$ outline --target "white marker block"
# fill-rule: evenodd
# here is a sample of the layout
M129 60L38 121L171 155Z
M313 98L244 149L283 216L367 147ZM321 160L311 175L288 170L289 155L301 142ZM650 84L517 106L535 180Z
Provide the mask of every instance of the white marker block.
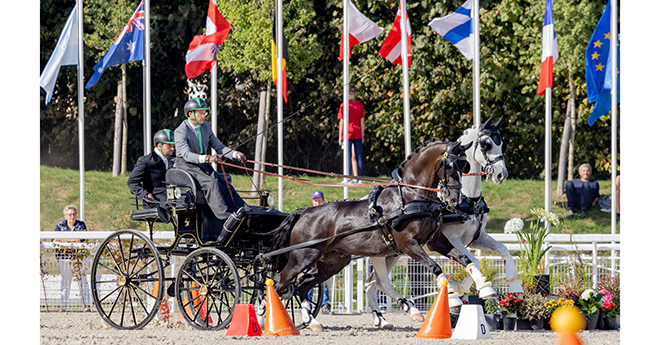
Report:
M451 338L454 339L492 339L488 324L487 324L483 313L483 309L481 305L471 304L473 305L468 304L461 307L459 318Z

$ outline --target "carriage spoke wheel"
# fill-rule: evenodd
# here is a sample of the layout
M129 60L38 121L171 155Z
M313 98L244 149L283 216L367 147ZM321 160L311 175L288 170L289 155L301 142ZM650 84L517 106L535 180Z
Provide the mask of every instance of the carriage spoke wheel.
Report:
M97 309L104 321L118 329L140 329L150 322L158 312L160 303L163 296L163 279L164 269L156 247L148 237L135 230L120 230L110 235L100 246L93 260L91 275L92 296Z
M216 330L226 327L229 323L233 314L235 304L239 302L241 288L236 267L230 258L220 250L213 248L203 248L194 251L185 258L178 273L176 281L176 293L179 310L186 321L195 328L202 330Z

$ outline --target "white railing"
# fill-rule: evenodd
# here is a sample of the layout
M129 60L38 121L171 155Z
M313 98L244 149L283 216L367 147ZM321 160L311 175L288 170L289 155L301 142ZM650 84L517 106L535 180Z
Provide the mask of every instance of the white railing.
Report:
M571 275L570 264L576 255L588 267L594 287L601 277L619 271L620 235L590 234L577 235L557 234L550 234L547 238L547 245L551 245L550 255L546 255L546 267L550 267L553 275ZM361 258L354 260L341 272L328 281L330 293L331 307L335 313L371 312L364 291L365 281L371 272L371 266L369 258ZM420 310L427 310L438 291L435 280L425 267L403 255L389 276L396 290L406 298L414 300ZM64 245L81 246L77 243L45 242L56 238L69 239L78 238L97 241L87 241L86 246L91 246L93 256L96 248L101 241L114 232L107 231L66 232L40 231L41 247L48 250ZM495 268L497 273L493 282L495 289L504 294L507 290L504 268L501 258L491 253L486 253L476 250L471 252L480 260L487 259L489 265ZM40 288L42 304L46 300L59 301L59 275L52 274L58 270L56 265L47 269L49 274L46 278L45 292ZM496 240L503 244L511 251L521 250L515 234L489 234ZM447 272L459 272L463 267L443 256L431 256ZM386 296L380 296L379 300L381 307L389 311L399 311L398 306ZM174 240L174 231L158 231L153 234L154 240ZM73 284L72 289L77 291L77 284ZM148 238L150 232L142 231ZM71 300L76 296L72 291Z

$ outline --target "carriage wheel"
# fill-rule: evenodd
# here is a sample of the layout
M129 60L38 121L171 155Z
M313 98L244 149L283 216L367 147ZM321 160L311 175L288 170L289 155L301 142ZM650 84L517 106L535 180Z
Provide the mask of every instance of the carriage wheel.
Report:
M148 237L135 230L119 230L108 237L100 246L96 254L92 265L91 278L92 294L96 308L104 320L113 327L119 329L140 329L150 322L158 312L163 293L163 279L164 269L156 247Z
M217 330L227 326L231 320L235 304L239 302L241 288L236 267L230 258L220 250L213 248L203 248L194 251L185 258L178 273L176 283L176 293L179 309L185 320L193 327L202 330Z

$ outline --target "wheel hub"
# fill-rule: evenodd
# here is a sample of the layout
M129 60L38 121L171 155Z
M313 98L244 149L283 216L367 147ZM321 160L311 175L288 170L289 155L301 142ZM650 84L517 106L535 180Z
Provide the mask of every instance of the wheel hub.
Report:
M119 282L119 286L125 286L127 282L127 280L126 276L120 276L118 280Z
M200 288L200 293L202 296L206 296L208 293L208 287L206 285L202 285Z

